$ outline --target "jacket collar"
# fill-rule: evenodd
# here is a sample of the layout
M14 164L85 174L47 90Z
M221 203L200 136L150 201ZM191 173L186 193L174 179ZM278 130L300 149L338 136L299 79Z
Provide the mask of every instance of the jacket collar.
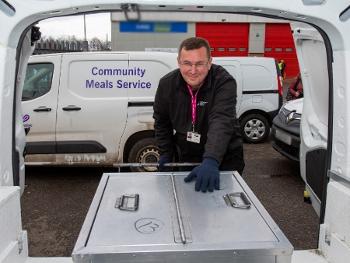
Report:
M203 85L198 89L202 91L204 90L211 89L212 87L211 82L212 84L213 66L215 67L216 66L212 64L211 69L209 70L207 75L205 79L204 80ZM183 91L187 93L188 93L187 84L181 74L180 70L178 69L177 68L178 74L178 87Z

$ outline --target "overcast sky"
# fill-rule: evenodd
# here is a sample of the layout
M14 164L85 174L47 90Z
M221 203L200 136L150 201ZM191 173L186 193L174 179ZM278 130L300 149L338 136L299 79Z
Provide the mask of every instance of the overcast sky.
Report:
M48 19L40 22L38 25L42 33L42 37L49 37L51 36L55 38L75 35L79 39L84 39L84 23L83 14L78 16L62 17ZM105 41L108 34L108 40L112 39L111 38L111 30L110 13L101 13L97 14L86 14L86 29L87 39L90 39L94 37L98 37L99 39Z

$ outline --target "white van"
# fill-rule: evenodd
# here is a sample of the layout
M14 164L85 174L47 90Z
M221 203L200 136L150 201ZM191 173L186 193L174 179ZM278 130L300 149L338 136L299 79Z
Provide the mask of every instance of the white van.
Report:
M99 165L110 166L116 163L127 162L157 162L159 155L154 139L153 124L153 102L159 79L177 66L176 54L157 52L97 52L93 53L78 53L39 55L30 58L25 79L22 100L24 125L30 131L27 137L26 156L27 164L65 165L70 164ZM214 63L223 65L235 78L238 84L237 113L242 123L242 129L247 140L253 142L265 140L269 132L271 120L277 113L281 104L281 88L275 59L269 58L230 57L214 59Z
M324 195L321 200L321 210L318 247L312 250L297 250L293 252L292 263L311 262L324 262L341 263L348 262L350 255L350 137L350 94L350 36L349 32L350 20L350 9L348 0L329 1L321 0L283 1L241 1L223 0L218 2L206 0L201 1L198 7L198 1L170 1L149 1L134 0L132 4L127 4L123 1L73 1L69 0L53 1L42 1L40 5L29 4L21 0L4 1L0 2L0 22L2 26L0 32L0 143L0 262L71 262L72 258L40 258L28 257L28 240L26 231L22 230L20 196L20 189L24 189L24 172L23 151L25 143L22 121L20 96L27 62L37 35L32 27L36 22L50 17L82 14L107 10L123 13L127 16L132 11L142 17L150 10L159 11L160 15L175 10L189 18L192 11L204 16L208 12L226 16L236 12L242 14L255 14L274 18L300 21L316 27L320 32L324 41L327 60L317 59L322 55L313 44L319 42L307 36L298 40L304 47L296 45L305 92L301 126L301 162L307 161L308 168L314 175L325 179ZM241 259L245 251L222 247L222 253L217 257L210 252L221 244L208 247L208 261L222 260L221 254L231 253L235 256L233 260ZM279 261L290 262L290 258L280 247L272 247L271 242L257 242L268 249L272 256L280 252L286 256ZM165 252L163 261L175 262L173 254ZM321 75L315 72L315 66L326 66L327 70ZM141 261L146 253L140 253L133 256ZM324 170L321 174L316 173L321 165ZM246 237L250 234L250 228L246 227ZM314 158L320 148L320 158ZM254 249L256 241L249 244ZM193 243L187 246L193 249Z

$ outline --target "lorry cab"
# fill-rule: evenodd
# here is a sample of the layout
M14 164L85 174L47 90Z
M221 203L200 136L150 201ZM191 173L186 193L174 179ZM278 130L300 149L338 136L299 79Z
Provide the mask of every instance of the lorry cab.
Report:
M40 20L52 17L108 10L124 13L127 19L142 18L141 14L148 11L191 12L217 12L221 14L243 13L302 22L311 25L319 32L324 43L325 58L319 59L322 55L314 45L318 46L318 39L309 38L300 31L302 47L298 52L303 83L305 89L301 128L303 140L301 162L305 162L303 170L313 172L309 179L306 172L306 179L310 185L319 179L324 187L322 191L320 219L319 244L317 251L294 251L292 262L323 262L340 263L347 262L350 257L350 209L350 139L349 134L350 114L349 101L350 81L348 71L350 67L350 39L349 30L350 6L348 0L329 1L321 0L302 0L286 2L277 0L261 1L234 1L225 0L218 2L203 0L198 6L198 1L135 1L131 4L119 1L78 0L73 2L69 0L53 1L33 1L26 2L18 0L8 1L1 0L0 5L0 58L0 143L1 147L0 158L0 262L40 262L28 257L26 232L21 229L20 193L24 186L24 154L25 137L21 101L25 74L29 57L33 50L33 43L38 40L38 32L34 25ZM77 107L72 104L60 105L60 108L67 107L68 112L75 112ZM323 63L322 75L317 74L318 67L312 67L313 63ZM43 75L47 74L46 70L39 69ZM233 255L240 255L236 251L232 251ZM38 104L38 108L42 106L50 106ZM51 259L42 259L47 262ZM316 89L321 84L322 88Z

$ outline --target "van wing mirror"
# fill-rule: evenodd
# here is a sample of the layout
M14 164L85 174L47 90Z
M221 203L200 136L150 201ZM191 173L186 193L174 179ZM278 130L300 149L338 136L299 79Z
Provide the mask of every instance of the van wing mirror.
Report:
M31 46L33 46L35 42L36 42L41 38L41 34L40 29L39 27L33 26L31 30Z

